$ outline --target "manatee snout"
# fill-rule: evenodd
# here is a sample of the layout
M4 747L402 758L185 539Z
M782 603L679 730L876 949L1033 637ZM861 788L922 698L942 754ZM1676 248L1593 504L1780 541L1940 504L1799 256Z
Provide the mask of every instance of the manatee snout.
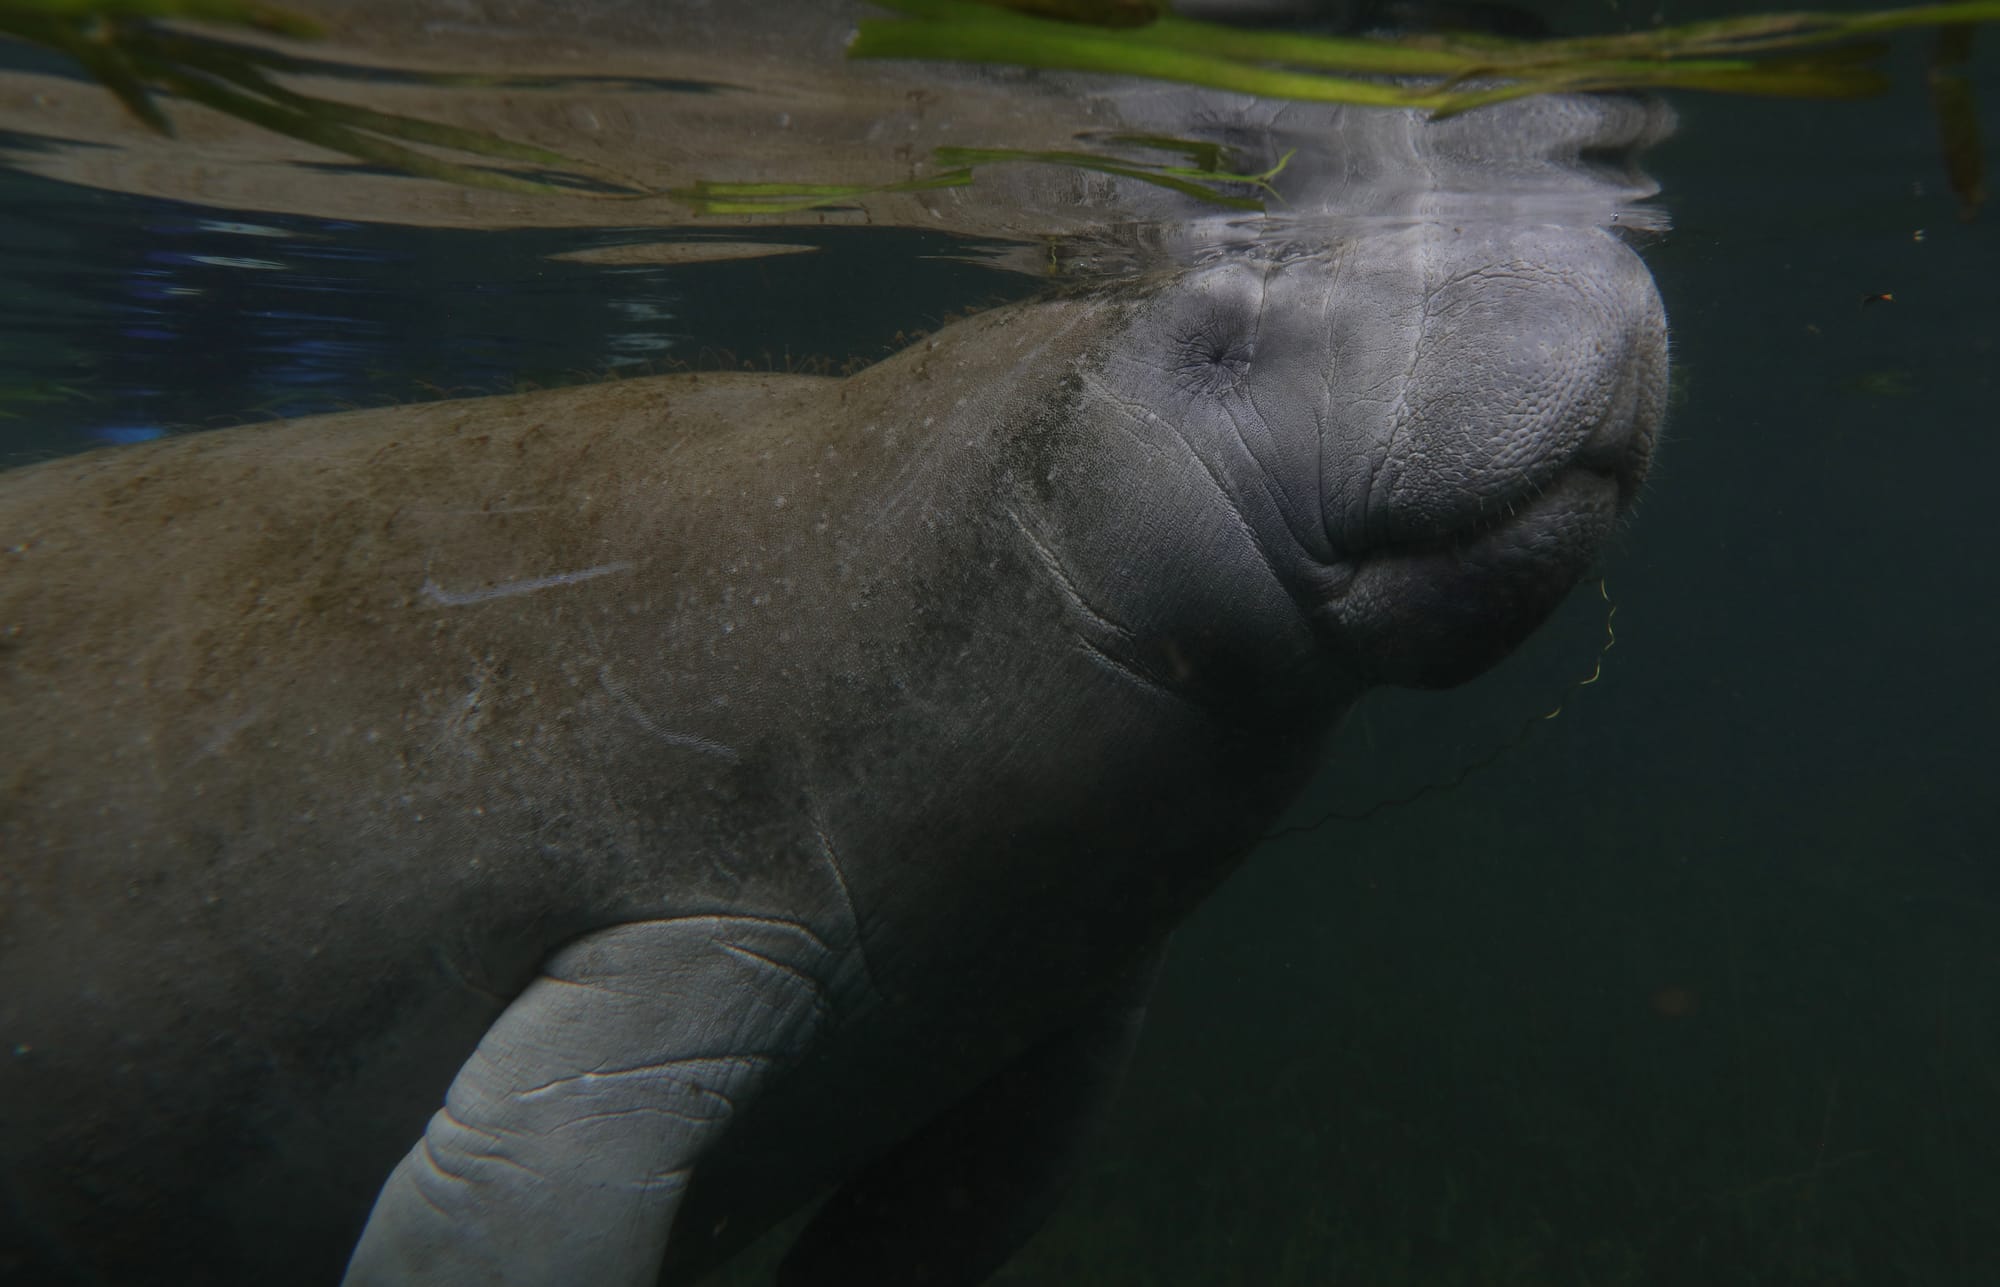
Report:
M1528 636L1587 572L1641 490L1665 405L1667 354L1665 312L1646 266L1611 230L1587 220L1535 222L1505 210L1485 220L1425 220L1365 231L1318 248L1281 245L1218 258L1146 297L1105 346L1097 408L1139 440L1162 436L1194 503L1226 508L1355 683L1430 687L1455 685L1497 662Z
M1665 404L1667 348L1664 312L1649 273L1628 247L1597 229L1541 228L1461 239L1425 273L1429 281L1399 396L1355 446L1366 467L1327 497L1325 516L1339 589L1323 609L1343 648L1372 682L1432 688L1462 682L1497 662L1531 633L1588 570L1636 498L1650 463Z

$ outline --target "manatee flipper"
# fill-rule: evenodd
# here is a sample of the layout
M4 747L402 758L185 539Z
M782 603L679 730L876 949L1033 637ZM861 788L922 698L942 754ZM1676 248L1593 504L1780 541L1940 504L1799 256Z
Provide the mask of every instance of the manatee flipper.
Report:
M1029 1049L830 1196L791 1248L778 1272L778 1287L826 1287L863 1282L873 1287L969 1287L984 1280L1039 1228L1054 1207L1122 1078L1141 1028L1160 956L1155 954L1127 975L1077 1022Z
M825 1017L837 954L799 924L750 916L712 915L625 924L589 934L559 951L485 1034L418 1142L385 1182L347 1269L345 1287L519 1285L621 1287L655 1282L674 1216L695 1163L770 1074L804 1049Z

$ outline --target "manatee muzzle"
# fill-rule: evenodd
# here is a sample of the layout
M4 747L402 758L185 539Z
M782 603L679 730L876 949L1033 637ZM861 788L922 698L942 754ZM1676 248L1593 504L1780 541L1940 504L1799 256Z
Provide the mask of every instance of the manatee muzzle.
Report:
M1667 364L1664 317L1656 293L1636 258L1627 256L1612 275L1547 285L1527 312L1503 297L1492 315L1477 318L1478 301L1450 313L1457 326L1428 337L1372 484L1355 504L1328 514L1328 535L1336 553L1319 616L1336 646L1370 682L1438 688L1465 681L1497 662L1528 636L1587 572L1634 502L1646 474L1664 408Z

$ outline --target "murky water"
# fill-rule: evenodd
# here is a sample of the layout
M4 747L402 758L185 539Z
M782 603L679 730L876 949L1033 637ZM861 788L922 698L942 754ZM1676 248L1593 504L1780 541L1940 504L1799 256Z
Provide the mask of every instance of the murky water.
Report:
M1677 100L1681 129L1628 181L1584 204L1559 191L1538 218L1631 226L1673 321L1676 397L1641 509L1593 579L1514 658L1464 689L1370 695L1343 726L1286 825L1178 934L1125 1093L1064 1206L998 1281L1010 1283L1988 1283L1999 1271L2000 869L1991 858L2000 697L1989 654L1996 621L1990 526L2000 250L1991 222L1957 220L1912 60L1888 101L1838 106ZM764 216L702 214L686 200L621 200L589 186L685 190L697 180L879 186L906 181L936 146L1054 149L1104 126L1070 99L1000 78L959 102L888 73L875 100L848 100L764 57L777 38L733 17L734 64L690 46L648 44L645 7L603 5L598 24L558 33L367 10L291 83L556 149L578 163L571 196L482 191L396 175L185 108L177 141L153 139L57 57L0 45L0 460L7 464L269 419L680 371L850 372L991 304L1182 266L1247 241L1276 247L1342 220L1434 220L1462 213L1369 185L1353 158L1300 156L1291 177L1357 194L1315 231L1064 166L991 166L967 188L880 193ZM1253 172L1290 147L1281 117L1232 137ZM717 1281L763 1281L771 1246ZM483 74L472 86L410 72Z

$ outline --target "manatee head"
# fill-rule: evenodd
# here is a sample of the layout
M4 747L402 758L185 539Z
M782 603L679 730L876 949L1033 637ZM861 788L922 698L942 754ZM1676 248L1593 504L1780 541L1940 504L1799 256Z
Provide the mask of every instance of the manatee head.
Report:
M1435 200L1421 216L1360 220L1320 240L1218 250L1138 308L1109 374L1184 441L1259 538L1260 547L1330 647L1364 682L1433 687L1461 682L1491 665L1526 637L1586 573L1641 489L1662 417L1668 368L1665 314L1649 273L1608 217L1556 217L1557 204L1518 201L1513 198ZM1589 139L1572 118L1561 117L1572 152ZM1582 191L1595 177L1568 170Z

